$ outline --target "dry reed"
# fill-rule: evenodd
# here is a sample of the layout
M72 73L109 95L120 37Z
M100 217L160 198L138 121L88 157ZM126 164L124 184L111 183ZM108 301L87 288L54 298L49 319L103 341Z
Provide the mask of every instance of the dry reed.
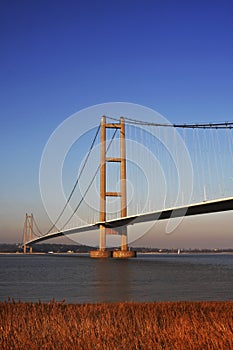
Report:
M206 349L227 350L233 349L233 302L181 302L137 303L89 304L70 304L53 302L47 303L28 303L10 301L0 303L0 350L44 349L49 350L83 349L88 350L128 350L139 349L152 350L159 349L184 350L191 349L202 350Z

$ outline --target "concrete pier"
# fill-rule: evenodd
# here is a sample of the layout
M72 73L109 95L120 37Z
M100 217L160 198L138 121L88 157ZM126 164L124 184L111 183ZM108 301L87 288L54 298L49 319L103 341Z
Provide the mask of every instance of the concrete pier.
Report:
M90 257L93 258L108 258L112 257L112 251L104 250L93 250L95 251L90 251Z
M117 251L113 251L113 258L122 259L126 259L136 257L136 251L124 250L115 250Z
M93 250L95 251L90 251L90 257L93 258L100 258L104 259L108 258L125 259L132 258L137 256L137 252L136 251L124 250L117 250L113 251L105 250Z

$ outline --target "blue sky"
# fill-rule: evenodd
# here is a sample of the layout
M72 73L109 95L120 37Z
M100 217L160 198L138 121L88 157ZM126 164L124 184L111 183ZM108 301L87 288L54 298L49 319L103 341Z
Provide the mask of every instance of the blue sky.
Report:
M36 217L45 216L40 198L38 176L40 160L43 149L51 133L67 117L83 108L104 102L121 101L136 103L155 109L172 122L187 122L232 120L233 102L233 2L228 0L218 1L97 1L57 1L2 0L0 4L0 39L1 45L0 64L1 172L0 176L1 182L1 214L0 241L20 241L22 234L23 217L26 211L37 211Z

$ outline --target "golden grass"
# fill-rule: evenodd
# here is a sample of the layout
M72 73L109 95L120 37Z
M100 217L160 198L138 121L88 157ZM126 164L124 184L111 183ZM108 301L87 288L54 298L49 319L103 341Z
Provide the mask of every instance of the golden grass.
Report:
M175 302L141 303L91 304L66 304L53 301L49 303L26 303L10 301L0 303L0 350L44 349L49 350L83 349L92 350L129 350L138 349L153 350L157 349L186 350L191 349L202 350L206 349L227 350L233 349L233 302Z

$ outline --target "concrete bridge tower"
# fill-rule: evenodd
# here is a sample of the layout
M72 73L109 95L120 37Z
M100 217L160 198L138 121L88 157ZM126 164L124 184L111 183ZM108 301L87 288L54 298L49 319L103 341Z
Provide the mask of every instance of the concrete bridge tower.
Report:
M106 231L108 230L105 225L106 219L106 203L107 197L120 197L121 205L121 217L127 217L127 208L126 185L126 153L125 130L125 122L123 117L120 118L120 123L106 123L106 117L102 117L101 122L101 133L100 156L100 223L99 227L100 229L100 237L99 250L90 252L90 256L94 258L105 258L109 257L120 258L128 258L136 256L136 252L128 250L127 231L127 227L122 227L116 231L116 235L117 234L121 235L121 249L113 251L106 250ZM106 191L106 166L107 162L114 162L119 163L120 169L120 192L110 192ZM120 135L120 157L106 157L106 129L119 129Z
M24 236L24 242L23 246L24 250L24 254L28 253L27 252L27 247L26 242L30 240L32 240L33 236L33 214L29 215L26 213L24 224L24 233L23 238ZM32 246L30 246L29 249L29 253L32 253Z

